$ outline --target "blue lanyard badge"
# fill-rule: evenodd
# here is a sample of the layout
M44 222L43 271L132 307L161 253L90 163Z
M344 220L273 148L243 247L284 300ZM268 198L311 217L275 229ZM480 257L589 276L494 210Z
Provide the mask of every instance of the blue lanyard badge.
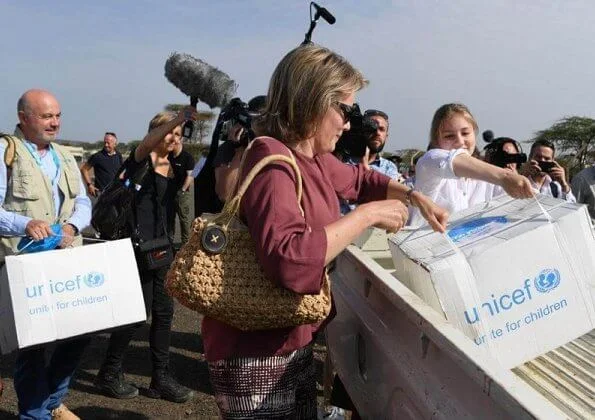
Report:
M54 176L50 181L53 188L58 181L60 173L60 167L61 167L59 158L55 150L51 144L49 146L49 151L56 167L56 172ZM39 154L34 145L26 141L23 142L39 167L43 174L45 174Z

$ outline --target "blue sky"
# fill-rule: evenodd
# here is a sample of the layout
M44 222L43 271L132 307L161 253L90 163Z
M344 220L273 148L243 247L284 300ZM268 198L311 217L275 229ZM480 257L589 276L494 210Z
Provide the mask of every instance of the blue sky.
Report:
M481 130L492 129L497 134L524 140L566 115L594 116L595 69L592 48L595 31L595 2L590 1L492 0L377 1L330 0L318 2L334 14L338 21L332 27L320 19L312 39L344 55L370 79L370 85L357 96L362 108L384 109L391 117L388 150L426 146L432 112L444 103L458 101L468 105L478 121ZM228 73L239 85L237 94L244 99L266 92L270 76L279 58L302 41L309 25L309 2L260 0L180 1L137 0L67 1L48 2L0 0L3 36L0 40L0 131L12 130L16 121L16 100L27 88L44 87L55 93L63 108L61 138L94 141L101 139L104 131L116 131L122 141L143 138L150 118L168 103L183 103L188 99L164 78L163 64L172 51L189 53Z

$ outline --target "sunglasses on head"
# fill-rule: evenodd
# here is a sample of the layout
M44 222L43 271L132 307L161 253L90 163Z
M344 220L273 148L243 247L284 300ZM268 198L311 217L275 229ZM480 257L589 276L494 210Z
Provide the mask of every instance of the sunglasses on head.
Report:
M346 123L349 122L355 113L357 109L356 105L351 105L351 106L341 102L337 101L335 103L339 108L340 109L343 116L343 120L345 124Z
M116 133L112 132L105 132L105 136L106 135L112 136L117 138Z

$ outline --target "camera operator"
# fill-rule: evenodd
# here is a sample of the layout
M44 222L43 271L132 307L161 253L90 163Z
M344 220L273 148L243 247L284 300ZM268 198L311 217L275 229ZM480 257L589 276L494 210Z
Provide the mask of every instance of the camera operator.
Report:
M485 159L486 162L499 167L518 173L519 166L527 161L527 157L522 151L520 144L515 140L508 137L500 137L493 140L493 133L491 136L487 135L491 131L486 131L484 134L484 140L490 143L484 147Z
M547 140L539 140L534 142L530 150L529 161L522 165L520 172L529 179L534 189L542 194L574 203L577 202L566 179L565 170L559 163L555 161L555 147L553 143Z
M245 126L250 124L250 120L245 118L247 116L254 116L261 112L264 107L266 100L266 96L262 95L253 98L246 104L237 102L233 105L237 108L229 111L235 114L248 111L243 120L236 115L232 115L224 129L225 142L219 148L213 163L216 181L215 188L217 195L222 202L225 202L230 194L232 194L237 180L238 172L242 156L246 146L253 137L253 133L250 133L251 128Z
M250 100L248 104L244 103L240 98L233 98L221 111L214 129L208 153L200 170L196 170L194 195L195 205L195 217L199 217L204 213L217 213L221 211L228 195L233 193L242 156L246 146L255 137L251 125L253 120L264 106L266 100L266 96L256 96Z
M358 107L350 122L351 127L349 131L344 132L337 145L335 154L339 156L345 163L353 165L363 164L366 169L372 169L400 182L402 182L402 178L395 163L380 156L388 138L389 120L388 115L382 111L371 109L368 110L362 115ZM341 213L346 214L355 208L355 205L345 202L341 202Z
M366 153L360 158L353 156L347 156L344 162L356 165L362 163L366 167L377 171L397 180L401 178L396 164L389 160L381 157L380 154L384 148L388 137L389 123L389 119L387 114L379 110L369 109L363 114L364 124L368 121L373 121L372 127L375 126L375 130L373 130L365 141L367 148Z

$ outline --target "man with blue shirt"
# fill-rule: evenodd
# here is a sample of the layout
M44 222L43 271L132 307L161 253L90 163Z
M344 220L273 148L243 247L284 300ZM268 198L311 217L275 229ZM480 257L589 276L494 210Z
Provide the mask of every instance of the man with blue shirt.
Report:
M368 118L374 121L377 125L376 133L368 140L368 148L369 152L368 159L368 164L370 168L382 173L394 179L399 179L401 176L395 163L387 159L381 157L380 154L384 148L388 137L389 125L389 119L387 114L382 111L370 109L364 112L364 118Z
M375 170L386 175L395 180L403 181L396 164L391 161L380 156L380 154L384 148L388 137L389 121L388 115L382 111L371 109L364 112L364 118L368 118L374 121L377 126L376 132L367 140L367 151L365 156L361 159L349 156L344 159L345 163L353 165L363 164L366 168ZM341 212L345 214L354 209L355 205L341 202Z
M54 142L60 129L61 111L59 103L51 93L40 89L33 89L24 93L17 104L19 122L13 136L3 137L0 141L0 173L0 259L3 264L5 256L15 254L18 242L25 236L37 241L53 235L51 225L57 223L61 225L63 237L60 243L61 248L82 245L81 230L88 226L91 216L91 203L87 196L76 161L72 155ZM46 363L46 348L23 349L18 352L15 366L14 385L18 400L20 419L79 419L61 403L67 392L73 375L89 340L88 338L75 338L59 343ZM14 151L14 159L6 158Z

